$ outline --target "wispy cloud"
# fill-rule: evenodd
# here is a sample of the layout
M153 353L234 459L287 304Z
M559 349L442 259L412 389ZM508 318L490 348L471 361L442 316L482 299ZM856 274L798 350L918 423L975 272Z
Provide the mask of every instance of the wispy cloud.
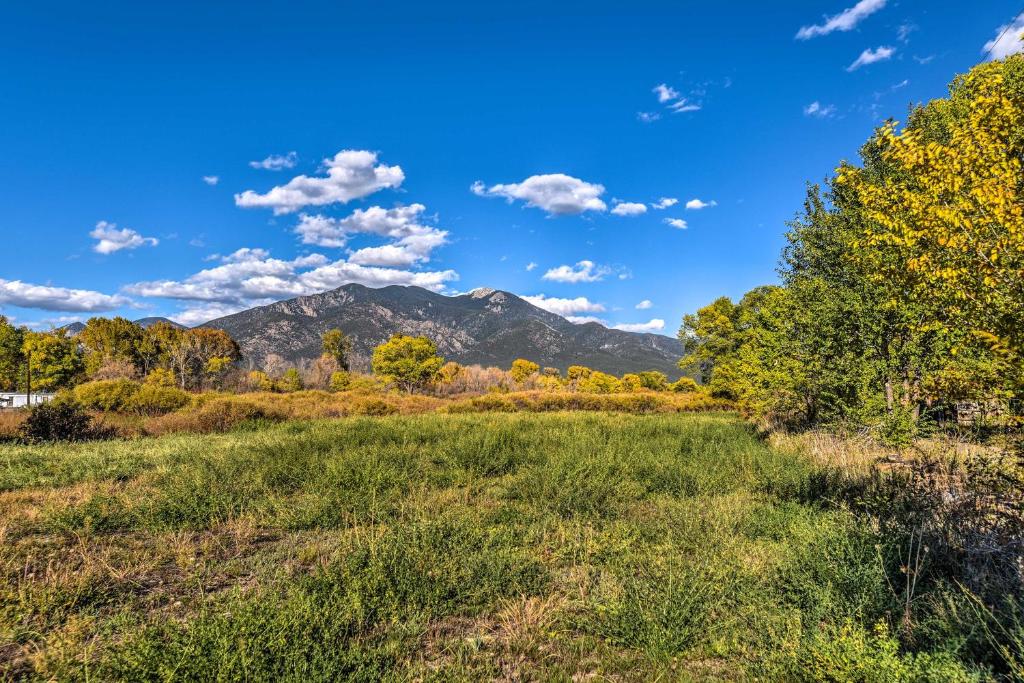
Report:
M636 310L645 310L649 309L653 307L652 301L645 299L635 305Z
M213 175L202 176L202 179L205 184L212 186L218 185L220 179L219 176Z
M864 66L870 65L882 61L889 60L896 52L895 48L885 46L881 46L873 50L869 48L864 50L853 63L848 66L846 70L852 72Z
M711 208L717 206L717 201L713 200L706 202L698 198L695 198L688 201L685 206L686 210L699 210L707 208Z
M688 225L686 220L677 218L665 218L663 222L668 225L674 228L683 230L687 229Z
M818 101L815 101L804 107L803 111L805 115L818 118L828 118L833 116L836 111L835 105L829 104L823 104Z
M886 0L861 0L853 6L833 16L826 16L824 23L802 27L796 34L796 38L800 40L807 40L817 36L824 36L836 31L844 32L852 30L861 22L872 14L882 9L886 4Z
M276 154L270 155L262 160L249 162L249 166L255 169L278 171L295 167L298 158L296 152L292 151L284 155Z

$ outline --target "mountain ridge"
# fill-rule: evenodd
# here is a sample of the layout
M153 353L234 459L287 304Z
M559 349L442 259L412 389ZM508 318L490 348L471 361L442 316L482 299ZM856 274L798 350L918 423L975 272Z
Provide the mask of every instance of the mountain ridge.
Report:
M415 286L390 285L379 289L351 283L332 290L276 302L209 321L199 326L225 330L237 341L250 365L260 366L269 354L276 354L295 364L314 359L321 354L320 335L330 328L340 328L352 339L355 368L367 369L372 349L395 333L430 337L446 359L465 364L506 367L520 357L563 370L576 364L615 374L657 369L674 378L681 374L675 363L682 354L681 342L663 335L614 330L593 322L578 324L536 306L510 292L483 287L461 295L447 296Z

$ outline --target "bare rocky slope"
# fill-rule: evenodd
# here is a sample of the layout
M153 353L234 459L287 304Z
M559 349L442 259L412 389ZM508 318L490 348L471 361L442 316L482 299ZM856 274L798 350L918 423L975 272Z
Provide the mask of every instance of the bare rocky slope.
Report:
M269 354L278 354L294 364L313 359L321 354L321 334L332 328L342 329L353 341L354 367L367 368L372 349L396 333L425 336L433 340L444 358L462 363L507 368L515 358L525 358L564 370L575 363L614 374L654 369L676 378L681 374L675 365L682 353L680 341L663 335L634 333L609 329L597 323L576 324L535 306L510 292L482 289L452 298L413 286L391 286L375 289L351 283L334 290L270 304L213 320L202 326L223 329L239 342L246 361L257 368Z

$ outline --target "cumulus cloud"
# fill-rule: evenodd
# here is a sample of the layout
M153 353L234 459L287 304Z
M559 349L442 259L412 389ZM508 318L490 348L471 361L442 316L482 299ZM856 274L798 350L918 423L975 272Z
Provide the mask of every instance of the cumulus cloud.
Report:
M125 288L126 292L140 296L204 302L244 308L274 300L316 293L352 283L375 287L390 285L414 285L437 291L443 290L448 282L459 279L455 270L433 271L418 271L372 265L374 259L368 256L365 263L356 263L349 260L331 261L322 254L311 254L288 260L272 258L266 250L245 248L220 258L221 264L200 271L183 280L161 280L135 283Z
M549 270L543 275L542 279L551 281L569 283L594 282L602 280L605 276L611 273L611 269L605 266L600 266L589 260L578 261L575 266L563 265Z
M1022 33L1024 33L1024 14L1016 18L1012 23L1003 25L996 29L994 38L985 43L983 50L991 60L1002 59L1010 55L1024 51L1024 41L1022 41Z
M497 184L487 188L480 180L471 185L471 191L478 196L497 196L506 198L510 203L515 200L525 201L528 206L541 209L552 215L567 215L578 214L588 211L606 211L606 203L599 198L606 191L603 185L591 183L565 174L558 173L531 176L519 183Z
M658 202L651 204L652 208L659 210L662 210L673 206L677 204L679 200L675 198L667 197L661 197Z
M688 210L700 210L706 208L711 208L717 206L717 201L713 200L706 202L698 198L695 198L688 201L684 207Z
M684 219L674 218L665 218L663 222L668 225L674 228L683 230L687 229L688 225Z
M591 301L585 297L565 298L547 297L544 293L533 296L521 296L524 300L540 308L564 317L582 313L595 313L604 312L605 308L602 304Z
M529 272L535 270L538 266L539 265L535 262L530 261L525 268L525 270Z
M612 329L615 329L629 332L648 333L658 332L664 329L665 325L665 321L661 319L653 319L645 323L626 323L614 325Z
M804 115L819 118L828 118L834 115L836 108L833 104L826 105L822 104L818 101L815 101L804 107L803 111Z
M0 304L62 312L91 312L108 311L132 304L131 299L118 295L107 295L96 291L30 284L17 280L0 279Z
M117 229L116 224L105 221L99 221L89 235L98 241L93 247L93 251L102 254L109 254L126 249L130 250L146 245L155 246L159 243L158 239L150 237L144 237L134 230L130 229Z
M202 177L203 182L208 185L213 186L217 185L220 179L219 176L213 175L207 175Z
M357 210L347 217L339 219L318 215L301 214L295 232L301 236L303 243L326 247L344 247L353 235L368 234L384 237L394 241L381 246L366 247L352 252L349 262L365 265L390 266L407 266L428 261L433 250L447 243L448 231L425 225L420 221L425 208L421 203L387 209L377 206Z
M273 154L260 161L250 161L249 166L255 169L269 170L275 171L293 168L297 162L297 152L291 151L285 155Z
M249 307L242 305L219 304L215 303L189 307L178 312L167 315L171 320L187 327L194 327L213 320L245 310Z
M639 310L645 310L649 309L653 307L653 303L649 300L645 299L640 302L634 307Z
M576 324L597 323L602 325L606 325L606 321L600 317L594 316L563 316L570 322Z
M619 216L632 216L642 214L647 211L646 205L642 203L626 202L618 202L611 211L612 214Z
M852 72L862 67L878 62L890 59L895 52L895 48L885 46L881 46L873 50L869 48L864 50L853 63L848 66L846 70Z
M336 203L344 203L367 196L382 189L400 187L405 177L401 167L377 164L377 154L369 151L347 150L338 153L332 158L323 160L327 175L322 177L297 176L284 185L274 187L263 195L250 189L235 195L235 205L245 208L272 208L276 215L291 213L308 206L321 206Z
M807 40L817 36L824 36L836 31L844 32L852 30L862 21L872 14L882 9L886 4L887 0L861 0L853 6L836 15L830 17L826 16L823 24L804 26L798 32L795 37L800 40Z

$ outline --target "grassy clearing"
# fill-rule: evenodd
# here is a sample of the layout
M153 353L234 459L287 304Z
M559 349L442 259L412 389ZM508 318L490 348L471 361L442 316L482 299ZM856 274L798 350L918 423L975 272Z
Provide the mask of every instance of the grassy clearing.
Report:
M727 414L498 413L432 414L264 424L219 435L174 434L158 438L58 446L0 446L0 673L32 679L169 680L437 680L605 678L683 680L968 680L954 650L934 645L909 653L890 632L900 608L878 560L877 533L847 510L821 504L813 496L821 465L793 449L771 448L737 417Z

